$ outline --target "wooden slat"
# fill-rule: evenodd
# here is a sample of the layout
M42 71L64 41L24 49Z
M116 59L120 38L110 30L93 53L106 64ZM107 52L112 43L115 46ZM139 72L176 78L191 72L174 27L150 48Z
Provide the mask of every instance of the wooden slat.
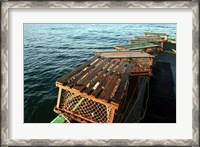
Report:
M131 73L130 76L152 76L154 75L150 72L144 72L140 73Z
M67 82L71 77L72 76L77 73L79 72L84 68L90 64L98 58L101 56L96 56L98 55L95 56L91 59L86 62L78 67L76 69L64 76L59 79L58 82L65 84L65 82Z
M92 77L96 77L95 76L105 65L110 59L106 58L105 58L102 63L101 63L95 68L88 73L90 74L86 74L88 75L82 79L82 80L77 83L81 85L85 85L92 79L94 78Z
M144 32L144 35L151 36L160 36L158 35L162 36L166 36L168 34L164 33L154 33Z
M158 42L154 40L136 40L132 39L128 41L131 41L129 42L138 43L143 43L148 42L146 43L151 42ZM145 37L140 37L143 38L145 39ZM160 41L159 40L159 42L160 42Z
M70 87L71 87L75 85L79 79L85 75L87 73L93 69L98 63L100 64L105 61L101 60L103 59L101 57L98 61L91 65L83 72L79 75L71 82L68 84L66 85Z
M136 45L126 44L128 45L115 46L116 49L119 48L117 49L121 48L123 52L125 50L129 50L129 51L142 49L153 48L159 47L159 45L148 43L150 44L140 44Z
M59 89L57 101L57 108L59 108L60 104L61 97L62 89L60 87Z
M112 109L110 115L109 123L112 123L114 119L115 113L116 110L114 109Z
M64 86L60 84L62 83L56 82L56 86L63 89L64 90L68 91L75 94L80 96L83 97L84 97L97 102L103 104L107 106L109 106L115 109L118 109L118 104L110 104L98 99L93 96L85 94L86 93L81 93L81 92L73 88L69 88L68 86Z
M118 80L122 75L123 74L123 70L125 67L125 66L124 62L120 62L123 64L120 64L120 65L115 73L114 72L111 78L109 83L106 83L107 86L106 86L104 91L103 91L99 97L102 98L103 98L107 101L108 101L115 87Z
M116 92L114 98L113 96L113 101L117 103L120 103L120 101L122 97L123 93L125 89L125 85L126 85L128 80L127 80L129 76L130 72L131 66L129 63L126 68L126 70L123 75L119 86Z
M125 49L120 46L115 46L114 48L119 51L127 51L127 49Z
M145 39L143 40L130 40L129 39L128 44L134 44L147 43L158 43L159 41L159 43L163 41L161 40L150 40L146 39L148 40Z
M97 96L102 89L102 88L106 83L108 79L113 72L113 70L116 65L114 65L106 75L100 83L96 90L92 92L92 95L96 97L97 97ZM118 63L120 62L116 62L116 64L120 63L119 64L120 67L122 63L123 64L122 62Z
M139 38L135 38L135 39L140 40L154 40L158 42L159 41L164 41L164 38L144 38L146 37L142 38L143 37Z
M140 51L141 52L129 51L110 51L108 52L96 52L96 54L102 56L102 57L115 58L131 58L129 59L136 58L155 58L155 56L145 53Z
M84 92L88 94L89 94L92 89L95 85L100 79L107 71L108 67L109 67L115 62L117 61L115 60L110 60L112 61L108 63L110 64L107 64L105 68L101 71L97 77L96 76L94 80L87 89L86 88ZM85 87L86 86L81 86L83 87L78 87L78 90L82 91Z
M164 37L156 36L136 36L133 38L138 39L150 39L154 40L155 39L164 39Z

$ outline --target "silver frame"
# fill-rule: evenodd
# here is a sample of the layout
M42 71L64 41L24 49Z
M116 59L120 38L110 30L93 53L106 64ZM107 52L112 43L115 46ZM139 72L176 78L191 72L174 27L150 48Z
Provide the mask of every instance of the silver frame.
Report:
M191 146L199 146L199 85L198 81L199 77L199 10L198 1L161 1L157 2L149 1L148 2L142 1L141 2L137 1L85 1L81 2L69 1L45 1L41 2L33 1L3 1L1 9L1 37L2 41L1 48L1 81L2 79L1 88L1 146L50 146L75 145L98 145L111 146L119 145L132 146L141 145L146 146L151 145L173 145L180 146L184 145ZM192 131L193 129L192 139L188 139L180 140L182 139L174 140L169 139L159 140L142 139L132 140L127 139L123 140L94 140L90 139L84 140L74 140L70 139L64 140L65 139L55 140L46 139L42 140L31 139L25 140L26 139L18 140L12 140L8 138L8 100L8 43L9 45L8 38L8 8L191 8L192 10L193 27L192 32L192 39L193 61L192 66L193 74L192 99L193 97L192 122Z

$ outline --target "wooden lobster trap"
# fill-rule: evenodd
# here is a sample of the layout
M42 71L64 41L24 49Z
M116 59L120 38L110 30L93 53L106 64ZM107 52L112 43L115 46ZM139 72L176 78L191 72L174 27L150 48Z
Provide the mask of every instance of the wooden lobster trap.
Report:
M162 51L164 48L164 42L168 41L168 35L164 33L149 33L145 32L144 35L145 36L135 36L133 41L132 39L131 41L130 39L129 43L134 43L134 39L135 40L142 41L148 41L148 42L160 45L159 51L160 50Z
M145 40L140 40L132 39L128 41L128 44L139 44L143 43L141 44L148 43L155 43L157 41L153 40L147 40L149 39Z
M63 114L67 116L71 119L80 122L105 123L109 123L113 122L115 113L118 109L121 102L126 95L129 80L129 76L131 67L131 65L124 62L120 62L119 60L112 59L96 56L95 57L86 62L68 74L64 76L56 82L56 85L59 89L58 95L57 104L54 109L55 112L59 114Z
M170 36L165 33L156 33L144 32L144 37L158 37L163 38L163 41L168 41L168 36Z
M160 41L165 41L165 38L160 36L135 36L134 39L137 40L147 40Z
M141 43L139 44L133 44L121 45L115 46L115 49L119 51L141 51L149 53L152 52L157 52L159 47L159 45L150 43Z
M156 49L158 50L163 50L164 46L164 42L160 40L152 40L146 39L148 40L129 40L128 43L130 45L143 44L151 44L158 45L160 46Z
M126 51L109 51L105 52L96 52L96 54L101 56L104 57L112 59L116 59L120 61L125 62L132 65L132 67L130 71L131 72L131 76L152 76L152 67L154 60L155 56L142 52Z

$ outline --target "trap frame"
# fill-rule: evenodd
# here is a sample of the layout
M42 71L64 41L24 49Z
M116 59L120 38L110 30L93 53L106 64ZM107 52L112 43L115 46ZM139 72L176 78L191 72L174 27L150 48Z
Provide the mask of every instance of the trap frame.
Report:
M122 45L118 45L114 47L117 51L142 51L148 53L155 52L157 53L159 49L159 45L150 43L140 43L138 44L130 44Z
M134 51L108 51L104 52L96 52L96 54L101 56L104 57L112 59L116 59L120 61L121 62L125 62L132 65L132 67L130 71L131 72L131 76L152 76L152 68L155 57L155 56L148 54L144 52Z
M56 85L59 89L58 95L57 104L54 109L55 113L67 115L70 119L75 120L79 122L106 123L112 123L119 107L122 102L124 97L126 97L127 90L129 81L130 70L132 66L124 62L119 62L121 61L115 59L111 59L99 56L96 56L91 59L80 66L73 71L68 74L64 76L56 82Z

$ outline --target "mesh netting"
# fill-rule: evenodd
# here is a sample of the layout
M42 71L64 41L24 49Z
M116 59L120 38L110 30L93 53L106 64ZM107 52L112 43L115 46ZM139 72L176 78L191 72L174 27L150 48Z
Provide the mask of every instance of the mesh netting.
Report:
M126 62L132 65L132 69L139 69L137 68L145 69L149 69L151 64L151 58L131 58L133 59L123 58L125 59L121 59L121 61Z
M131 62L129 63L133 65L133 69L139 66L144 69L150 68L151 61L150 58L134 58L130 61Z
M72 93L66 91L64 94L64 98L61 107L64 109L77 114L90 120L94 121L98 123L104 123L109 122L109 121L111 117L111 110L112 108L110 107L95 101L91 100L88 99Z

